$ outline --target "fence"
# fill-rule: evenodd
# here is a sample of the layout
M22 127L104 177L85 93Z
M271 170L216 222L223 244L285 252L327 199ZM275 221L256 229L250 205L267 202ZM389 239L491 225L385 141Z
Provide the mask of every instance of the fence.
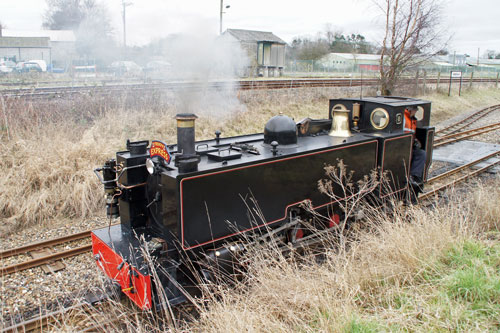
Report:
M342 64L334 66L333 64L325 64L324 62L316 60L294 60L286 63L285 68L285 74L294 76L294 74L303 75L305 74L323 76L327 75L340 76L354 76L379 77L379 66L377 62L362 65L358 64ZM462 71L464 78L471 75L475 78L495 78L500 72L500 68L496 68L492 66L478 66L428 65L411 68L404 74L414 76L416 72L425 73L430 76L436 76L439 74L442 78L446 73L448 76L451 71Z

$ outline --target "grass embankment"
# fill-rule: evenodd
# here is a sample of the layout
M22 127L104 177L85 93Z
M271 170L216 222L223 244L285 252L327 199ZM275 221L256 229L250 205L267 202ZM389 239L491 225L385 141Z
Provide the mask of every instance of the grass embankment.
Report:
M0 130L1 139L0 162L0 234L4 235L31 225L51 225L56 218L88 217L103 211L103 198L101 186L92 172L95 167L101 166L106 159L113 157L116 151L125 149L125 140L161 139L168 143L175 142L175 123L172 118L176 113L189 111L197 113L200 117L197 123L196 134L198 139L211 138L215 130L220 129L223 136L261 132L265 123L269 118L282 112L298 120L304 117L322 118L326 116L329 98L345 97L333 95L328 89L296 89L275 91L243 91L237 100L236 94L214 98L204 95L188 95L188 110L174 97L163 98L156 91L131 101L127 96L111 101L103 97L90 96L82 97L70 102L34 103L11 100L1 101ZM465 92L461 98L436 94L424 97L433 101L433 119L442 119L461 111L500 103L500 90L489 89Z
M431 95L419 96L419 98L432 101L432 110L431 123L435 125L442 121L456 116L466 111L493 105L500 104L500 89L465 89L459 97L457 92L450 97L448 97L447 92L439 93L440 94L435 93Z
M142 314L133 305L125 306L118 304L98 313L90 314L86 322L102 323L102 331L163 332L168 327L175 331L198 332L359 332L498 331L500 326L500 207L496 204L500 199L500 178L496 177L486 185L476 184L467 194L449 193L449 203L435 202L432 209L399 206L390 212L363 207L364 215L344 236L330 236L322 238L326 245L318 262L318 253L295 255L285 258L272 245L252 251L246 256L250 259L243 281L226 285L218 283L205 289L205 293L196 307L200 309L195 319L171 322L167 312L158 316ZM60 325L68 330L77 330L74 317L67 317ZM113 318L123 318L119 321L110 323Z
M393 216L376 211L368 211L364 224L373 226L351 235L356 240L334 252L327 252L325 263L316 264L314 260L286 261L279 256L257 255L245 288L229 288L201 314L201 320L195 324L197 330L207 332L264 331L269 332L362 332L397 331L495 331L500 329L500 206L493 204L500 199L500 177L488 185L472 189L467 197L452 196L449 204L440 204L431 210L415 207L398 210Z

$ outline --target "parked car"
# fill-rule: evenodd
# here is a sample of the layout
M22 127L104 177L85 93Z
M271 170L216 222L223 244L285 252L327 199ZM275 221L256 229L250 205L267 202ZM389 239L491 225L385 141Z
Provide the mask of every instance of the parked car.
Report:
M148 62L144 68L145 73L146 72L160 72L167 73L172 70L171 69L172 65L169 62L160 60L155 60Z
M15 72L19 73L38 72L42 72L42 69L38 63L34 62L19 62L15 67Z
M30 60L27 62L31 63L35 63L39 65L40 69L44 72L48 71L47 70L47 65L45 61L43 60Z
M0 60L0 74L7 74L12 72L16 65L16 63L12 61L8 60Z
M117 76L129 75L134 76L138 76L142 74L142 70L141 67L134 62L132 61L115 61L109 66L108 71L114 75Z

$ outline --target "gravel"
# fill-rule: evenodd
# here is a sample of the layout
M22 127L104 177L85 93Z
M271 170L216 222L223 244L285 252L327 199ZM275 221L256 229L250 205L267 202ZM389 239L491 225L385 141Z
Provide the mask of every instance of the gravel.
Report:
M90 252L62 260L66 268L52 274L45 274L40 267L36 267L11 274L0 278L0 327L9 325L14 322L29 318L39 313L41 309L55 310L63 302L69 302L80 298L86 294L91 287L102 286L103 275L98 269ZM10 235L8 239L2 239L2 250L76 233L108 225L109 220L103 217L99 217L78 223L68 224L69 221L55 221L51 224L54 228L49 229L45 226L32 227L17 234ZM31 259L31 257L23 254L0 260L0 266L7 266ZM59 251L91 243L88 238L57 246L54 250Z

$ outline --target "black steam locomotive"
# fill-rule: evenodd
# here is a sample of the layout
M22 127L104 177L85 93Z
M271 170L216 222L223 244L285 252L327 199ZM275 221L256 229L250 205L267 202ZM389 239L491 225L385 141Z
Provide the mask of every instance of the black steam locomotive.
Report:
M199 269L200 276L210 277L201 265L191 264L187 269L185 261L189 257L206 258L206 264L217 263L217 258L230 258L232 252L240 251L243 237L272 229L284 237L302 237L293 216L300 215L305 203L313 210L324 210L333 204L332 199L318 191L318 181L325 178L325 167L341 161L353 171L354 182L374 170L385 179L386 186L372 189L375 196L382 198L408 191L408 176L414 135L403 130L404 112L408 106L418 106L416 135L427 155L424 181L431 162L434 128L430 127L431 102L399 97L374 97L358 99L330 99L328 119L304 119L297 123L286 115L276 115L265 124L264 133L224 138L218 130L213 139L196 142L194 136L195 114L177 114L177 144L168 145L160 141L127 142L127 151L116 152L116 159L108 160L103 167L94 170L105 187L108 217L120 217L121 223L92 232L93 254L98 265L134 303L145 310L160 302L159 295L164 295L172 305L185 301L183 284L191 278L192 270ZM341 212L329 211L330 220L324 228L336 226Z

